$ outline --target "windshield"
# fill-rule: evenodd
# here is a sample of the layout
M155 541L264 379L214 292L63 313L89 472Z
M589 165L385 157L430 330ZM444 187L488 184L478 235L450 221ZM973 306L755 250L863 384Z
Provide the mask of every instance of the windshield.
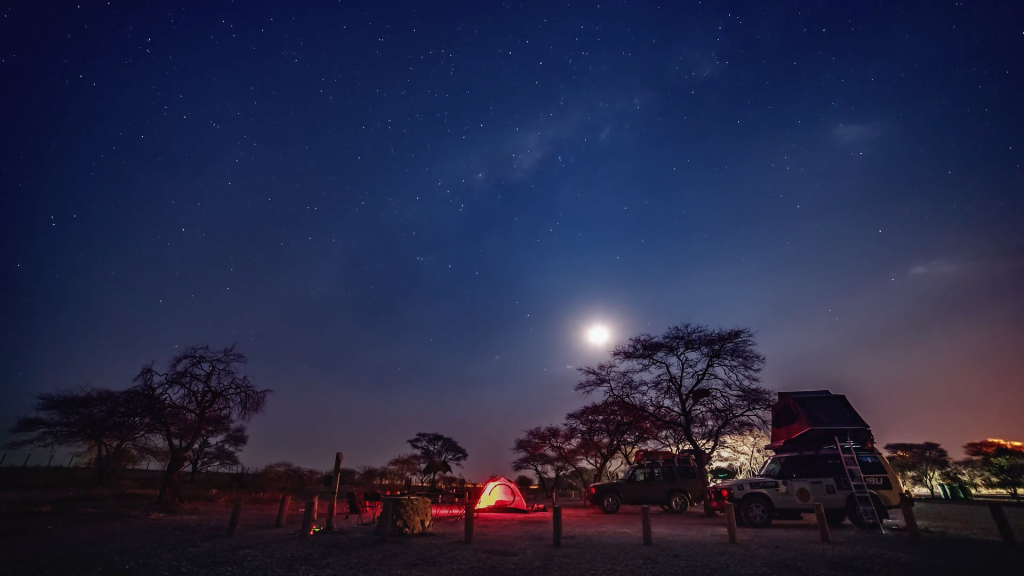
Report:
M779 479L782 464L786 457L773 457L767 462L766 462L759 475L761 477L773 479Z
M635 466L630 466L621 474L622 475L618 478L623 481L629 480L635 468Z

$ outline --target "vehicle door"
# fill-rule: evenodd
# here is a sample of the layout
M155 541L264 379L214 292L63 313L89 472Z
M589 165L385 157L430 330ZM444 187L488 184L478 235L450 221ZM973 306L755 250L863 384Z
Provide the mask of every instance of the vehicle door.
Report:
M681 490L689 496L692 501L701 501L704 497L704 487L698 479L696 470L693 466L683 465L673 467L674 474L674 478L671 483L673 488Z
M664 495L660 494L661 490L665 485L663 472L661 466L648 465L643 467L637 467L634 473L636 480L633 490L634 498L634 504L652 504L664 501Z
M816 495L819 497L824 494L823 482L820 476L816 474L815 457L807 455L788 456L783 463L780 472L780 493L783 503L783 507L787 509L813 509Z
M623 484L621 493L623 504L633 505L642 503L643 497L643 493L646 488L647 472L645 467L641 466L635 466L627 475L623 480Z
M671 466L656 466L648 469L650 489L647 504L664 504L668 502L668 495L672 490L675 478Z
M850 491L851 490L841 458L838 454L827 454L819 457L820 463L821 488L822 492L813 492L815 502L821 502L826 509L833 509L844 508Z

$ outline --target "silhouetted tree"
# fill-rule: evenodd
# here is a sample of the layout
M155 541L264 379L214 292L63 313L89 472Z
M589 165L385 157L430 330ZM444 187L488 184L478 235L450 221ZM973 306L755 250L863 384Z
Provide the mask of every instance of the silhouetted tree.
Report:
M563 431L560 427L550 426L546 427L536 427L525 431L523 436L515 439L512 450L516 457L512 464L513 470L517 472L532 471L537 477L537 481L547 497L557 489L560 482L565 474L569 471L570 467L561 454L551 446L563 444Z
M308 487L320 484L324 473L318 470L297 466L289 462L278 462L266 466L258 473L271 483L276 485L280 492L301 492ZM352 471L343 470L343 473Z
M950 466L950 459L947 451L937 443L931 442L921 443L893 443L885 445L884 449L891 455L888 459L903 483L905 475L914 482L928 489L932 498L935 498L935 487L940 480L944 471Z
M136 377L134 390L146 400L147 416L166 448L167 462L164 478L158 496L158 502L165 501L170 490L177 492L178 474L188 462L190 452L221 416L243 423L263 410L270 390L259 390L238 370L247 361L245 356L230 347L220 350L213 350L207 345L189 347L175 356L165 372L156 371L153 363L144 366Z
M229 468L240 465L238 454L248 442L248 436L244 426L234 424L228 415L219 415L211 419L211 423L202 434L200 438L189 452L187 465L190 469L190 482L195 482L198 473L223 468Z
M515 480L516 485L522 490L528 489L534 485L534 481L529 476L525 475L518 475Z
M770 443L770 435L766 426L751 426L745 431L728 435L723 438L714 458L715 465L722 467L731 467L735 472L737 477L743 478L752 477L761 470L771 454L765 447Z
M8 444L13 449L34 445L49 447L60 446L79 450L91 456L98 483L103 484L116 466L123 466L136 461L139 449L144 446L150 429L137 397L130 392L88 388L77 390L40 394L35 405L36 415L19 418L9 432L16 439Z
M555 447L560 454L564 454L565 461L577 474L584 488L595 482L601 482L607 474L616 471L623 461L628 464L634 451L653 437L655 431L646 415L614 399L607 398L601 401L589 404L567 415L565 427L570 432L565 436L572 444L563 448Z
M436 483L436 475L447 466L449 472L452 465L461 467L463 462L468 458L468 453L453 438L437 433L417 433L415 437L407 441L414 450L418 451L427 463L424 469L431 468L430 477L432 487Z
M963 446L966 454L980 459L981 468L986 472L987 476L985 483L990 487L1003 490L1017 501L1021 502L1021 491L1024 487L1024 442L1018 442L992 439L969 443Z
M773 393L760 385L760 373L766 359L756 351L753 333L747 329L712 329L706 326L685 323L670 328L660 336L641 334L616 347L612 352L610 360L595 367L581 367L582 378L575 389L586 394L599 393L650 417L652 422L694 450L701 478L706 478L707 464L726 436L744 431L751 424L764 421L775 397Z
M386 466L389 474L395 483L400 484L404 483L408 478L418 478L421 470L426 466L423 457L418 454L408 453L410 454L401 454L391 459Z

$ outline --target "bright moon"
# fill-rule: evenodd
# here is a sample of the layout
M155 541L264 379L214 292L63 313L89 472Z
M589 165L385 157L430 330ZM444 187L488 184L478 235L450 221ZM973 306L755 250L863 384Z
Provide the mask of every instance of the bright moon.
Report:
M609 339L609 333L607 329L601 326L595 326L590 328L587 334L588 339L592 344L599 345L604 344Z

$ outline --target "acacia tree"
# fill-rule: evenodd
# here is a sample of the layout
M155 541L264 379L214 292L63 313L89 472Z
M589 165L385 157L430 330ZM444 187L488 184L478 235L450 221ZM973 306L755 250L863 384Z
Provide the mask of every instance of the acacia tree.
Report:
M425 466L422 455L410 453L408 454L401 454L391 459L385 467L394 482L400 484L405 482L408 478L419 477L420 472Z
M244 355L235 351L233 346L220 350L211 349L208 345L190 347L173 357L166 371L161 373L151 363L143 367L135 379L134 391L146 400L146 415L166 449L167 459L165 473L158 496L158 502L164 502L172 489L177 494L179 473L188 462L190 452L221 416L242 422L263 411L270 389L259 390L238 370L248 361Z
M750 426L747 430L724 437L714 459L718 466L732 466L739 478L751 477L761 470L763 466L770 456L770 452L765 448L770 442L770 434L766 431L767 426Z
M248 442L248 436L244 426L234 424L227 415L218 415L210 419L211 423L202 434L200 438L189 452L187 465L190 469L190 482L194 483L199 472L203 472L220 468L229 468L240 464L238 454Z
M994 439L990 439L982 441L969 443L964 446L965 454L979 458L981 467L987 475L985 483L994 488L1002 489L1017 501L1021 502L1021 492L1024 488L1024 442L1019 442Z
M750 425L763 422L774 399L774 393L760 385L760 375L765 359L756 349L753 333L747 329L712 329L706 326L685 323L670 328L660 336L641 334L616 347L611 354L611 359L594 367L581 367L582 378L575 390L588 394L599 393L649 417L652 422L693 449L702 480L706 478L707 465L725 437L741 432Z
M944 471L949 468L951 462L947 451L937 443L931 442L921 443L897 443L885 444L884 449L893 457L889 458L890 465L896 470L902 481L908 476L912 481L925 487L929 490L931 498L935 498L935 487L942 478ZM894 458L897 464L892 464Z
M424 470L430 470L430 480L432 486L436 484L436 475L447 466L449 472L453 464L459 468L468 457L467 451L453 439L447 436L435 432L433 433L417 433L415 437L407 441L414 450L418 451L427 463Z
M36 415L19 418L9 432L16 439L8 444L13 449L34 445L49 447L61 446L79 450L91 456L98 484L105 483L114 467L136 461L138 453L145 445L150 429L137 397L128 392L105 389L86 388L84 389L40 394L35 405Z
M638 446L649 440L656 432L645 415L614 399L605 399L587 405L567 415L565 426L570 433L567 438L576 444L560 452L566 454L566 463L576 471L586 489L592 482L599 482L608 474L615 471L625 461L628 465L631 456ZM592 475L586 473L588 468Z
M547 498L556 490L562 478L569 471L569 466L559 454L551 448L552 442L550 436L557 427L536 427L525 431L523 436L515 439L512 451L517 456L511 465L515 472L532 471L536 476L538 482Z

